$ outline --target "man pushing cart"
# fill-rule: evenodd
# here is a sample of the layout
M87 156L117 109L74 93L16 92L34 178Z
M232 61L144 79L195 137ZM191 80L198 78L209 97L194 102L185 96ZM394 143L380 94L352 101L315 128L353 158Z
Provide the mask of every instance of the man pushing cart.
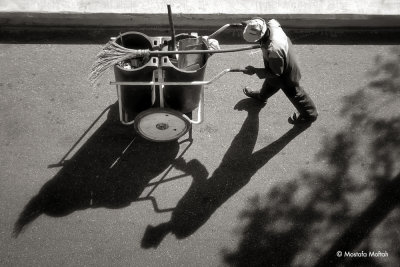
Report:
M281 88L300 113L289 119L289 123L310 125L318 115L314 104L311 99L299 84L300 72L292 52L290 39L285 35L280 26L274 19L267 22L260 18L256 18L240 24L227 24L209 36L200 37L195 34L175 34L169 8L169 14L172 36L150 37L142 33L136 32L128 32L111 39L99 55L91 73L91 80L95 81L107 68L113 66L116 81L110 83L117 86L120 121L127 126L133 124L136 131L143 137L152 141L160 142L176 140L191 130L191 124L200 124L203 120L204 91L203 86L209 84L229 72L242 72L250 75L255 74L259 77L265 79L262 89L257 92L246 87L243 92L248 96L263 102ZM244 69L226 69L209 81L204 81L204 76L209 56L216 53L234 52L262 48L265 68L259 69L249 66ZM244 26L243 36L246 41L260 43L251 46L233 49L220 49L218 42L214 37L231 26ZM197 115L194 120L192 114L197 108Z

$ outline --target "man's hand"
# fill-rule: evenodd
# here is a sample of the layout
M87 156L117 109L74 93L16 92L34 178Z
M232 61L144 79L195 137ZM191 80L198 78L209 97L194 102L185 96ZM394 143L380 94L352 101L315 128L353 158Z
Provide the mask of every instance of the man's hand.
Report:
M245 74L250 75L254 75L256 72L256 68L252 66L247 66L243 72Z
M264 79L273 77L274 78L278 77L276 76L278 75L269 74L266 70L265 68L256 68L252 66L247 66L243 72L245 74L252 75L256 74L259 79Z

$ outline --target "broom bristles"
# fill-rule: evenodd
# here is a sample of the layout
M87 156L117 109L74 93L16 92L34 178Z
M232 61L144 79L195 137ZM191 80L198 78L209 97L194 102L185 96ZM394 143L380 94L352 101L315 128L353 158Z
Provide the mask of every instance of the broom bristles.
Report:
M149 56L149 49L138 49L140 50L126 48L118 44L114 41L109 41L104 47L97 55L94 63L91 68L91 71L88 79L93 86L99 78L105 73L107 69L117 64L122 61L129 59L134 58Z

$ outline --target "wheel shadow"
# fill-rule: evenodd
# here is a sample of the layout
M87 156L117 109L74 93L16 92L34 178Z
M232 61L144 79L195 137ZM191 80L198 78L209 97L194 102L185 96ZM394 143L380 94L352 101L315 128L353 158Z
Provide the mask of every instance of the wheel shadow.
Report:
M187 162L182 158L176 163L176 168L181 170L193 177L193 181L187 192L181 199L172 213L170 221L154 226L149 225L146 230L142 242L142 248L157 247L168 233L172 233L179 239L187 237L193 233L203 225L221 205L242 188L249 182L252 176L272 158L282 150L286 145L308 127L293 127L280 138L263 149L253 152L257 139L259 127L259 113L263 105L251 99L243 99L235 107L236 110L245 110L248 114L239 132L233 140L220 165L210 177L204 166L197 160L192 160Z
M81 147L70 160L65 160L65 156L56 166L64 166L52 179L45 183L36 196L31 199L20 214L14 226L14 237L18 236L30 223L43 214L54 217L66 216L74 211L100 207L116 209L128 206L134 201L149 200L153 203L156 212L164 211L159 209L155 200L150 194L143 198L140 197L144 189L150 185L156 187L158 182L149 184L149 182L164 172L161 180L165 179L166 175L172 168L180 149L180 145L186 140L179 143L177 141L161 143L150 142L136 135L132 126L124 126L119 122L118 103L114 103L110 108L106 120ZM182 156L191 144L191 140L184 151L179 155Z

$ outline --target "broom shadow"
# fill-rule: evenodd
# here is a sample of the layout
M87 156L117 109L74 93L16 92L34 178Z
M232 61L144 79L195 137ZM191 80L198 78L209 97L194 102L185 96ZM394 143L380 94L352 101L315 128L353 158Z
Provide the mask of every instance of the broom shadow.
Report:
M271 159L277 154L291 141L308 127L293 127L276 141L260 150L253 153L258 134L259 126L259 113L263 105L251 99L243 99L235 107L236 110L245 110L249 113L239 132L233 140L220 165L210 177L205 167L197 160L193 160L186 162L181 158L176 164L176 168L181 170L193 177L193 181L187 192L178 203L172 214L170 221L154 226L149 225L146 230L141 244L143 248L157 247L168 233L172 233L179 239L187 237L193 233L203 225L221 205L248 183L253 175Z
M45 215L53 217L60 217L68 215L78 210L100 207L114 209L122 208L128 206L134 201L151 200L157 213L165 210L159 210L155 199L149 194L143 198L139 197L148 185L156 187L158 183L149 184L150 181L164 172L161 180L165 178L176 160L182 142L154 143L135 136L133 127L120 124L118 117L118 103L111 106L106 120L82 146L70 160L65 160L65 156L60 162L63 167L52 179L45 183L39 192L27 204L19 216L14 226L13 236L17 237L26 227L40 216ZM178 157L182 156L191 145L191 141ZM157 162L153 161L156 157Z

